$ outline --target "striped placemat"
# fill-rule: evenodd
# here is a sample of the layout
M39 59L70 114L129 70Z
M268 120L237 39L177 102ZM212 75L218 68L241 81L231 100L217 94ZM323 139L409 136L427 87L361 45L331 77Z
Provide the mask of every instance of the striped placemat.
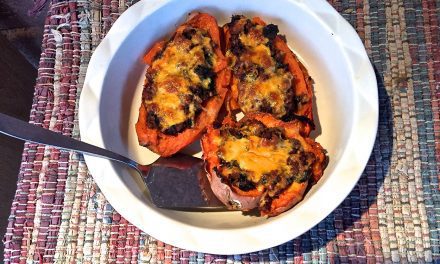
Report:
M379 129L371 158L359 182L345 201L324 220L302 236L277 247L244 255L221 256L189 251L165 244L142 232L119 215L106 200L88 172L82 156L72 152L64 152L53 148L35 144L26 144L4 242L5 248L5 263L133 263L155 262L178 263L226 262L319 263L433 263L440 260L439 230L440 220L439 174L440 154L440 125L439 114L440 70L439 28L440 4L437 0L420 1L378 0L331 0L331 4L353 25L363 40L376 72L379 89L380 105ZM53 0L47 17L38 76L30 118L33 123L73 137L79 138L77 112L78 102L88 62L93 51L122 12L136 1L120 0Z

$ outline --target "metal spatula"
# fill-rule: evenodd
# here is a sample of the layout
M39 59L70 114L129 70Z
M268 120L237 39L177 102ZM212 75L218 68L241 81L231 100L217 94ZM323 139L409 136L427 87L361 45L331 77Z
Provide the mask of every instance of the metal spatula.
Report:
M116 161L129 166L138 172L142 177L150 193L152 201L155 206L168 209L198 211L226 210L223 204L213 194L204 170L202 160L188 155L178 154L169 158L160 158L153 163L148 165L142 165L128 158L108 150L97 147L71 138L63 135L28 123L1 113L0 114L0 132L9 136L23 140L52 146L67 150L72 150L85 154L92 155Z

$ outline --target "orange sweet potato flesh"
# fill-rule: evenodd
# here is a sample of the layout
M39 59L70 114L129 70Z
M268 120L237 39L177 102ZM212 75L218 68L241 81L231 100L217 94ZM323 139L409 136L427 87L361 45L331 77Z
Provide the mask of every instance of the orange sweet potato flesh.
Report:
M226 66L226 60L220 48L220 32L215 18L208 14L200 13L191 18L191 19L177 28L176 32L182 31L188 26L206 30L216 45L215 50L217 57L216 65L214 65L214 70L216 74L215 86L217 94L204 102L202 111L197 118L193 128L188 128L176 135L169 135L162 133L160 130L147 127L147 112L143 103L140 105L138 122L136 124L136 131L140 145L145 146L156 153L164 157L171 156L193 142L205 131L206 127L213 123L216 119L219 111L224 101L226 95L230 77L230 73ZM151 65L156 54L162 50L166 41L158 41L148 52L144 58L145 63Z
M212 189L214 193L227 207L235 209L233 204L230 203L231 200L239 201L241 205L241 210L246 211L250 210L258 206L258 203L263 194L264 190L258 188L247 192L227 185L221 182L214 169L220 164L220 159L217 154L220 147L215 142L215 138L219 136L219 130L209 126L206 134L202 137L201 144L202 142L203 157L205 161L205 166ZM259 213L264 216L275 216L289 209L302 200L308 186L317 182L322 176L326 166L327 159L324 151L320 144L309 138L303 138L308 143L304 150L314 153L317 160L312 168L312 176L308 181L300 183L294 182L284 191L277 198L272 201L270 209ZM264 113L252 113L245 116L243 120L250 119L257 120L263 123L266 127L273 128L283 128L285 138L295 138L302 137L299 133L302 125L300 121L294 122L284 122L275 118L272 115ZM225 122L229 125L234 125L233 121L229 120Z
M301 135L308 136L313 128L313 112L312 108L313 90L312 91L313 81L303 64L299 60L296 55L292 52L285 41L279 35L274 38L274 44L275 48L281 51L285 54L283 63L288 65L288 68L294 77L294 81L292 83L292 89L294 89L294 96L305 94L310 99L308 103L302 106L295 114L298 116L306 117L310 122L304 122L301 131ZM240 109L238 102L239 93L238 88L238 79L232 75L230 89L226 99L227 109L229 113ZM226 50L230 48L230 41L231 35L228 26L226 25L223 27L225 47ZM267 24L259 17L255 17L250 20L256 24L264 26Z

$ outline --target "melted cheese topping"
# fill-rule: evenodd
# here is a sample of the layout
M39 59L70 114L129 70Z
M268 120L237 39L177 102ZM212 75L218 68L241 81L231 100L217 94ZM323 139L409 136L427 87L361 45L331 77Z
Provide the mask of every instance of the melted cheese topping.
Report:
M241 60L246 60L263 67L274 67L273 58L272 60L270 49L266 44L268 39L262 38L264 39L259 39L250 35L240 34L239 38L244 45L248 48L247 52L241 55Z
M161 119L161 123L168 127L172 125L184 122L187 118L184 112L180 110L180 106L181 102L178 93L158 93L151 102L154 104L159 105L159 115Z
M269 210L273 199L275 199L286 190L291 187L294 182L301 183L308 181L313 174L313 169L317 162L323 162L317 159L316 153L305 139L299 135L292 136L292 138L285 138L284 130L281 128L269 128L259 121L255 120L243 120L231 127L227 125L219 129L219 133L215 133L212 143L218 147L216 154L218 155L219 161L214 170L223 183L242 191L246 192L250 195L255 195L255 191L262 195L258 203L259 210Z
M286 114L286 109L284 103L286 99L286 93L284 92L285 88L291 86L291 78L283 74L281 75L271 75L271 77L266 80L259 81L253 82L247 82L241 83L239 99L239 103L243 112L250 112L261 111L266 112L262 109L258 107L261 105L268 104L272 110L272 112L276 117L280 118Z
M287 164L290 148L285 140L276 145L268 145L264 146L263 139L256 136L251 136L248 138L237 139L233 137L228 137L225 141L223 146L220 151L222 152L224 160L229 161L236 161L241 169L247 171L249 175L248 179L255 183L259 182L264 174L279 170L286 171L290 170Z
M276 60L272 56L268 38L264 37L263 32L263 26L255 24L247 35L243 32L239 33L238 37L241 43L245 47L243 52L238 57L228 52L230 59L235 65L231 65L235 76L239 79L238 85L239 95L239 104L242 111L246 113L259 111L272 113L275 117L280 118L287 114L286 103L289 99L289 89L292 89L292 82L293 76L288 70L281 68L277 68ZM259 68L258 76L255 76L255 70L246 72L240 72L233 66L241 64L252 65L252 68ZM244 79L239 77L245 75ZM271 109L269 112L268 105Z
M211 40L206 32L200 29L196 29L190 40L186 38L181 33L177 33L173 40L168 43L160 58L154 60L149 70L154 73L153 84L148 84L157 88L152 99L145 102L148 110L149 107L155 109L155 113L160 121L160 127L164 130L170 127L184 122L189 119L195 120L197 108L194 103L190 98L195 98L189 87L202 87L206 90L214 80L210 79L203 79L194 71L198 66L202 66L211 68L215 65L216 57L213 49ZM205 57L208 51L210 58Z

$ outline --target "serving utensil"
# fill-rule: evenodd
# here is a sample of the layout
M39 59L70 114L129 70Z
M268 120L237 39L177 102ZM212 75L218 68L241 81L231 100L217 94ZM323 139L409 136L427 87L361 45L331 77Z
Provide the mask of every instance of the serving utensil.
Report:
M223 204L216 198L211 189L204 169L203 160L188 155L178 154L168 158L161 157L151 164L146 165L140 164L126 157L111 151L86 143L20 120L2 113L0 113L0 133L19 139L36 143L53 146L65 150L70 150L111 160L129 166L141 176L149 191L151 200L155 206L168 209L191 211L213 211L226 210Z

